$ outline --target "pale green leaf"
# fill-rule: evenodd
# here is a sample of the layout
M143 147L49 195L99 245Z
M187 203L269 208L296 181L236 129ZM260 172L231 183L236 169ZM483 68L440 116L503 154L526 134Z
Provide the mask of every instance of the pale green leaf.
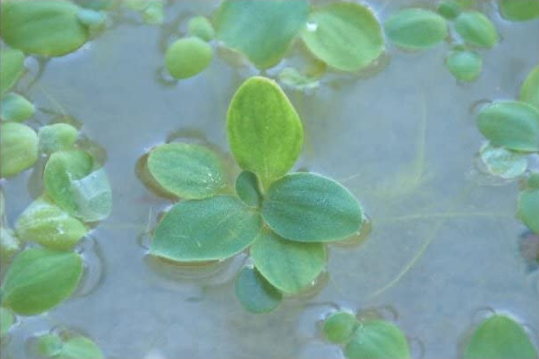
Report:
M451 0L444 0L439 3L438 8L437 10L439 14L443 16L447 19L454 19L460 14L461 8L458 2Z
M523 190L519 195L518 200L518 215L525 225L532 231L537 234L539 234L539 188Z
M61 338L53 334L48 334L38 338L38 343L37 343L40 354L48 358L63 359L100 359L104 357L100 349L93 341L86 337L80 335L74 336L63 341Z
M213 50L209 44L197 37L187 37L175 41L167 50L165 56L165 64L168 71L174 78L183 79L197 75L210 65L213 58Z
M305 75L299 72L294 68L287 67L282 70L279 74L279 81L284 85L294 89L300 90L304 90L313 89L318 87L320 83L317 78Z
M276 288L285 293L292 294L297 293L308 287L320 274L325 267L326 259L325 247L320 243L301 243L284 240L274 233L268 230L263 230L256 239L250 250L252 259L257 270Z
M481 74L482 68L482 60L481 56L477 53L472 51L464 50L457 50L452 51L446 60L446 64L451 72L457 80L466 82L473 81Z
M197 16L190 19L188 23L188 28L190 36L195 36L200 38L205 41L210 41L214 38L215 34L214 28L210 22L206 17L201 16Z
M22 96L14 93L8 93L2 97L1 102L1 116L2 120L9 121L13 121L22 122L34 115L35 109L34 105L32 103Z
M384 49L384 41L380 24L370 9L362 5L349 2L332 2L311 12L309 16L307 25L302 32L302 38L309 50L318 58L333 68L344 71L356 71L368 66L381 55Z
M299 156L303 142L303 129L301 121L296 111L284 93L276 83L266 78L260 77L252 77L244 82L233 97L228 110L227 121L227 129L229 145L234 156L241 168L256 173L261 179L264 185L285 174L294 164Z
M448 33L446 20L441 16L434 12L425 9L415 8L407 8L399 11L389 17L385 24L385 31L388 38L396 45L403 48L413 50L420 50L429 48L437 45L446 39Z
M254 173L247 171L242 171L235 181L235 186L236 192L238 196L243 202L249 206L254 207L259 207L262 200L262 196L260 190L258 179Z
M46 311L58 305L72 294L81 279L83 266L81 258L77 254L70 252L57 252L46 249L31 248L22 252L14 259L7 272L1 287L3 305L22 315L35 315Z
M164 4L162 0L126 0L120 2L128 8L135 11L139 12L142 16L144 23L151 25L159 25L163 24L164 20Z
M520 90L520 95L519 99L532 105L539 109L539 65L536 65L532 70L524 81Z
M526 21L534 19L539 17L539 1L535 0L500 0L500 11L502 16L508 20L513 21Z
M0 95L2 95L12 87L17 81L24 72L24 60L25 58L23 52L15 49L10 49L2 48L0 52ZM2 5L2 11L4 9Z
M408 342L403 332L396 326L390 322L379 320L375 320L362 323L360 323L349 342L344 349L345 355L348 359L388 359L386 358L399 359L410 358L410 350Z
M86 222L93 222L107 219L112 210L112 193L107 175L104 169L101 168L80 179L71 181L70 188L72 198L78 209L72 214Z
M262 216L270 228L285 239L302 242L328 242L342 240L359 232L362 220L362 213L359 203L349 191L341 185L330 179L322 176L309 173L293 173L285 176L273 183L269 188L262 206Z
M269 68L278 63L284 55L293 40L306 23L309 9L309 4L305 1L273 1L264 0L260 1L226 1L222 2L215 16L214 21L217 39L223 41L225 45L246 55L254 65L260 68Z
M48 125L41 127L38 132L39 144L39 151L48 154L58 151L71 149L76 142L78 137L78 130L74 127L65 123L55 123L57 124Z
M0 249L2 266L3 265L7 264L20 249L21 248L20 243L18 239L14 234L11 229L7 228L3 223L0 229Z
M513 359L517 358L522 359L532 359L537 358L538 354L531 341L522 327L514 320L504 315L493 315L481 323L474 331L465 349L464 354L464 359Z
M468 11L460 14L455 21L455 29L465 42L479 47L492 48L499 42L498 33L493 23L483 14L477 11Z
M180 262L196 262L226 259L246 249L255 239L261 228L262 224L259 214L245 206L236 196L222 195L201 200L182 201L177 204L169 211L165 215L156 228L150 250L153 255Z
M190 199L197 199L206 198L219 193L223 191L226 186L226 174L221 160L218 155L209 149L201 145L180 143L169 143L157 147L151 150L148 157L148 169L151 175L162 188L178 197Z
M282 294L268 282L265 278L260 275L256 269L247 268L243 268L236 279L235 289L238 300L247 311L254 313L264 313L272 311L279 305L282 300Z
M322 330L329 341L333 343L343 343L347 342L357 327L359 323L355 316L347 312L340 311L331 314L324 322Z
M15 321L15 319L14 315L11 310L2 307L1 309L0 307L0 321L1 329L0 336L3 337L8 332Z
M491 174L507 179L515 178L521 175L526 171L528 164L526 154L511 151L501 147L496 147L486 144L480 150L482 160Z
M8 177L13 176L24 170L30 168L37 161L38 155L38 139L37 135L33 129L23 124L15 122L2 123L0 134L0 151L1 173L1 177Z

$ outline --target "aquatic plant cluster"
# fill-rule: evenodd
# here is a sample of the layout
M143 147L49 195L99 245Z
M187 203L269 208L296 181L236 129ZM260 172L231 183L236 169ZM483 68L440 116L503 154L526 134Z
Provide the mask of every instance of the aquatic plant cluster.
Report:
M254 314L274 311L283 300L308 291L325 270L329 245L352 238L363 239L368 231L366 212L351 192L333 179L307 171L292 172L303 150L303 122L278 83L266 71L281 62L292 46L304 46L309 58L304 69L285 67L276 77L281 85L300 91L309 91L324 84L324 75L332 72L352 77L376 67L388 50L424 51L447 41L453 46L444 63L458 82L475 81L482 73L481 52L496 46L500 38L495 26L473 1L444 0L431 7L412 7L400 9L381 24L369 6L351 2L333 2L317 5L302 1L222 1L211 19L199 15L188 19L185 36L174 40L163 55L164 66L174 82L195 76L210 66L216 50L225 49L231 59L251 63L260 73L245 80L230 101L226 121L227 140L235 164L227 167L225 155L201 144L171 141L154 147L145 156L146 185L157 194L174 201L153 230L148 254L162 260L182 265L216 263L245 252L249 258L235 279L235 294L244 309ZM54 115L49 124L36 126L28 124L40 109L20 93L21 80L29 76L25 63L33 57L43 60L72 53L107 29L109 17L122 12L135 12L146 25L163 25L165 5L160 1L32 1L6 0L1 3L1 178L8 180L32 168L32 178L42 190L16 220L13 229L8 228L2 193L1 255L2 259L1 316L2 337L8 337L11 328L27 316L40 315L61 304L74 293L84 277L85 265L80 245L96 226L111 214L112 194L99 147L84 136L82 125L64 113ZM539 65L530 71L516 100L491 102L477 114L477 128L488 141L480 148L480 157L488 175L522 181L517 203L518 217L534 234L539 234L539 174L529 168L530 159L539 154ZM365 318L340 309L326 316L321 329L327 341L342 346L346 358L410 358L410 340L394 322L380 318ZM509 316L498 311L476 326L461 355L465 358L535 358L539 355L523 325ZM39 355L52 358L99 358L104 356L92 340L72 330L42 334L35 340ZM510 21L527 21L539 18L539 2L502 0L497 3L501 16Z

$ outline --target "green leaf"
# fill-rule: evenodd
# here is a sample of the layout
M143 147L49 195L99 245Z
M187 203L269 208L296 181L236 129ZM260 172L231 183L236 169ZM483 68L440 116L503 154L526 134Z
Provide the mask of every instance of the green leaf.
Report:
M35 242L52 249L65 250L72 248L88 231L84 224L55 205L48 202L42 198L38 198L21 214L16 223L16 231L19 238L24 241Z
M357 71L368 66L381 55L384 49L384 41L380 24L370 9L362 5L349 2L333 2L311 12L309 16L307 25L302 32L302 38L309 50L318 58L333 68L344 71Z
M104 10L108 10L112 8L114 6L115 2L114 0L78 0L77 2L79 6L97 11Z
M228 258L246 249L255 239L261 228L262 224L259 214L247 207L235 196L223 195L200 200L183 201L177 204L169 211L165 215L156 228L150 248L151 254L168 259L181 262L196 262L218 260Z
M165 64L168 71L174 78L181 79L185 79L197 75L210 65L213 58L213 50L209 44L197 37L187 37L175 41L167 50L165 56Z
M86 337L78 335L68 339L63 342L61 338L53 334L48 334L38 338L38 343L37 343L40 354L48 358L67 359L99 359L104 357L100 349L93 341Z
M500 9L501 15L508 20L513 21L526 21L534 19L539 17L539 2L535 0L520 0L516 1L512 0L501 0L499 5Z
M439 44L447 37L448 33L446 20L441 16L431 11L417 8L407 8L399 11L389 17L385 24L385 31L388 38L396 45L403 48L413 50L420 50L430 48Z
M252 259L257 270L275 287L279 290L285 293L292 294L297 293L309 286L321 273L326 263L326 256L325 247L320 243L303 243L291 242L283 239L274 233L268 230L263 230L258 236L252 246L250 251Z
M320 83L317 78L305 75L299 72L294 68L287 67L282 70L279 74L279 81L286 86L298 90L304 90L313 89L318 87Z
M309 4L305 1L265 1L226 1L222 2L215 16L214 21L217 39L223 41L225 45L246 55L254 65L260 68L270 68L279 62L289 47L292 41L306 23L309 9Z
M328 242L342 240L359 232L362 220L362 213L359 203L349 191L337 182L322 176L309 173L293 173L285 176L275 182L270 187L262 204L262 216L270 228L285 239L302 242Z
M259 207L262 200L262 196L260 192L259 184L256 175L251 172L247 171L242 171L236 180L235 185L236 192L239 198L246 204L251 207Z
M206 17L201 16L197 16L190 19L188 23L188 28L190 36L195 36L200 38L205 41L210 41L214 38L215 34L214 28L210 22Z
M85 9L83 8L78 10L77 16L78 20L83 24L89 29L89 33L92 34L103 29L105 26L107 17L105 13L99 11L95 11L90 9Z
M23 124L12 122L3 123L0 133L0 151L1 173L1 177L8 177L13 176L24 170L30 168L37 161L38 155L38 140L37 135L33 129Z
M8 229L3 223L0 229L0 243L1 261L2 265L7 264L20 249L20 243L18 239L9 228Z
M468 11L460 14L455 21L455 29L465 42L479 47L492 48L498 43L498 33L493 23L483 14L477 11Z
M539 110L526 103L515 101L500 101L492 104L481 110L478 116L478 127L481 132L493 145L504 147L511 150L526 152L535 152L539 151Z
M531 188L532 189L539 189L539 172L532 172L529 176L527 180L527 187Z
M359 323L355 316L347 312L342 311L333 313L324 321L323 328L323 332L330 342L335 343L343 343L347 342L357 327Z
M491 174L502 178L509 179L515 178L521 175L526 171L528 164L526 154L511 151L501 147L496 147L486 144L480 150L482 160Z
M242 169L256 173L261 179L262 183L266 185L274 179L282 176L293 166L299 156L303 142L303 128L300 118L284 93L274 81L261 77L252 77L244 82L237 91L231 101L227 116L227 131L230 148L236 160Z
M13 121L22 122L34 115L35 109L34 105L24 97L14 93L9 93L2 97L1 102L1 116L2 120L9 121Z
M23 73L25 69L24 66L24 60L25 58L23 52L15 49L8 49L2 48L0 52L0 95L2 95L12 87L17 81ZM6 2L2 2L2 13L4 9L3 7Z
M181 198L194 199L206 198L219 193L223 191L226 186L225 180L226 176L224 168L220 158L211 150L201 145L178 143L169 143L157 147L151 150L148 157L148 170L159 185L165 190Z
M282 294L268 282L265 278L260 275L256 269L247 268L243 268L236 279L235 289L237 297L244 308L251 313L265 313L273 310L282 302Z
M162 0L147 0L143 1L139 0L120 1L128 8L135 11L141 13L144 23L151 25L159 25L163 24L164 18L164 4Z
M525 225L532 231L537 234L539 234L539 187L534 189L528 189L523 191L519 194L518 201L518 215Z
M72 214L86 222L93 222L107 219L112 210L112 193L108 178L103 168L92 172L85 177L78 180L72 180L70 190L72 198L77 206L77 210Z
M351 340L346 346L344 351L345 355L348 359L376 359L391 358L395 359L406 358L410 358L410 351L408 342L403 332L396 326L390 322L379 320L374 320L364 323L360 323L353 335Z
M81 258L77 254L70 252L57 252L46 249L31 248L22 252L14 259L7 272L1 286L3 305L22 315L35 315L46 311L58 305L72 294L81 279L83 266Z
M538 354L531 341L522 327L515 320L503 315L494 315L488 318L477 327L472 335L468 344L465 349L464 356L465 359L480 359L484 358L495 359L508 359L512 358L529 359L537 358Z
M520 90L520 95L519 99L532 105L539 109L539 64L532 69L532 70L524 81Z
M3 337L8 332L15 321L15 318L12 312L8 309L2 307L1 309L0 307L0 317L1 329L0 336Z
M439 3L437 11L441 15L447 19L453 19L457 17L460 13L461 9L459 3L455 1L451 0L444 0Z
M451 72L457 80L467 82L473 81L481 74L482 68L482 61L481 56L477 53L472 51L464 50L453 50L450 54L446 60L446 64Z
M80 22L78 17L79 7L68 1L30 1L13 0L2 2L1 26L2 38L7 44L26 53L47 56L61 56L74 51L83 45L88 39L88 29Z
M74 127L65 123L55 123L57 124L48 125L41 127L38 132L39 146L40 152L48 154L58 151L67 150L71 149L77 140L78 134L78 130Z

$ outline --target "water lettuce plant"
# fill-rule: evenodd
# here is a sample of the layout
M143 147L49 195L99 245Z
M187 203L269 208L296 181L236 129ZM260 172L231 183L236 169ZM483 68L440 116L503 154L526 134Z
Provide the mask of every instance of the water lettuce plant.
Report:
M165 56L165 63L168 71L175 79L185 79L196 75L204 70L211 62L213 58L213 51L210 45L198 37L187 37L175 41L167 50Z
M465 82L475 81L482 71L482 58L477 52L460 48L455 48L449 55L446 60L446 63L450 71L457 80Z
M79 334L64 335L52 334L46 334L37 338L37 351L41 356L46 358L71 359L100 359L104 357L99 347L91 339Z
M251 77L241 85L231 101L227 116L227 132L232 154L243 171L236 178L234 195L226 184L226 174L218 156L200 145L171 143L155 147L148 155L148 170L155 180L167 191L183 199L166 213L156 227L150 249L152 255L180 262L203 262L227 259L249 248L254 267L245 268L237 278L236 292L243 306L254 313L274 310L284 294L295 294L306 289L323 271L327 258L325 244L351 237L360 232L363 216L359 203L349 191L331 179L312 173L287 173L293 166L299 156L303 141L303 130L300 118L282 90L272 81L263 77Z

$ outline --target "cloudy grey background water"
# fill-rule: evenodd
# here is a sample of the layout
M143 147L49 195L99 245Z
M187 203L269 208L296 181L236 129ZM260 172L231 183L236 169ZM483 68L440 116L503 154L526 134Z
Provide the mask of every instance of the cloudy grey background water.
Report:
M381 72L367 77L337 76L309 94L286 90L304 120L307 141L300 166L338 179L357 195L374 224L368 240L359 246L331 246L328 266L329 278L318 294L285 301L279 309L267 315L253 315L244 311L234 297L233 277L243 258L237 258L214 268L194 270L179 269L149 260L139 240L149 220L154 225L157 213L171 203L147 190L134 174L135 163L149 148L165 141L172 132L197 132L227 153L225 118L228 102L240 83L256 70L231 67L218 56L203 74L168 87L157 81L157 71L163 64L162 41L173 40L163 28L122 22L73 54L49 61L41 78L27 94L38 106L68 113L83 123L83 132L106 149L108 160L105 166L113 187L114 207L111 217L99 225L82 247L91 264L86 288L45 316L23 320L12 332L5 349L15 357L29 356L22 343L29 337L61 324L91 336L109 357L180 358L233 358L340 357L339 348L324 342L316 323L332 309L328 302L354 310L391 306L398 314L397 324L411 337L423 342L426 357L456 357L460 338L486 306L509 312L537 330L539 326L537 273L528 273L518 250L518 237L527 230L515 217L518 183L494 186L474 168L474 160L483 140L475 125L472 106L477 100L516 99L522 80L539 61L539 20L511 24L499 17L495 3L483 3L482 8L495 23L503 41L492 50L482 51L484 70L477 82L459 85L443 64L451 46L446 43L422 53L406 53L387 45L388 64ZM32 200L27 188L29 171L3 184L10 224ZM211 14L216 2L185 2L170 3L166 8L166 22L181 18L179 35L190 15ZM370 1L381 21L398 8L418 2ZM41 112L36 119L45 123L50 119ZM426 251L409 265L423 246ZM400 280L386 288L402 272ZM104 276L91 288L101 272Z

